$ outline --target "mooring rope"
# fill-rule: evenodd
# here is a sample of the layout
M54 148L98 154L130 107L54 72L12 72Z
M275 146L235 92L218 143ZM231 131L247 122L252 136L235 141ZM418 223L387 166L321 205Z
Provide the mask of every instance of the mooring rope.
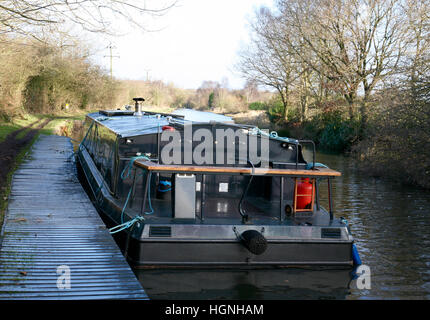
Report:
M116 226L109 229L110 233L113 234L124 230L131 227L138 221L144 221L144 216L138 215L132 219L124 223L124 213L130 199L134 185L134 182L130 188L125 202L121 212L121 224ZM146 156L135 156L137 157L132 157L128 163L124 168L120 175L122 180L126 179L130 177L134 162L139 159L151 160ZM149 180L148 191L148 202L151 212L143 212L148 215L153 213L154 211L152 207L150 196L150 182ZM142 176L143 174L139 175Z
M133 226L136 222L143 221L146 219L142 216L138 215L137 216L130 220L126 222L116 226L109 229L110 234L114 234L120 232L129 228Z

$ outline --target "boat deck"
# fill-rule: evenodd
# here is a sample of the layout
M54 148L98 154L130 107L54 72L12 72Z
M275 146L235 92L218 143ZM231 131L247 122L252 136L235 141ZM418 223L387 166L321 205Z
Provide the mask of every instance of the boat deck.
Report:
M149 299L96 211L77 178L72 158L72 145L69 138L57 136L42 136L35 142L31 153L14 174L8 208L5 215L5 220L0 238L0 299ZM67 267L70 271L70 289L67 288L67 282L61 281L67 273Z

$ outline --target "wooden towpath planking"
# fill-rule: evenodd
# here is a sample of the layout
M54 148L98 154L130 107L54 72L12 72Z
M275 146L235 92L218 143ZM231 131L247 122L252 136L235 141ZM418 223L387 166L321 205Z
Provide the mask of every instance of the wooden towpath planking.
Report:
M76 170L73 164L71 142L69 138L58 136L40 136L33 146L29 158L25 160L14 174L8 208L5 215L5 221L0 239L0 299L149 299L136 278L76 177ZM67 289L67 267L70 271L70 289ZM60 285L60 290L57 285L57 280Z

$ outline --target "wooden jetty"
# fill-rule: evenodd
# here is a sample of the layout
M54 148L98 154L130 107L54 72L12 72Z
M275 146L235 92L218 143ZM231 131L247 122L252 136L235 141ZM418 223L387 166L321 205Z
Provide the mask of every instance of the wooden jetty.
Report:
M76 177L76 171L72 157L72 145L69 138L60 136L40 136L33 146L31 154L21 165L13 177L11 192L0 239L0 299L149 299L145 293ZM70 278L66 277L70 270Z

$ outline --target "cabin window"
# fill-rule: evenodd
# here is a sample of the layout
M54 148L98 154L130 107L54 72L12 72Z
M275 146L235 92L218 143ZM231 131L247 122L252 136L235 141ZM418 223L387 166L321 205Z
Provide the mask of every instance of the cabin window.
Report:
M109 186L112 191L113 188L113 178L115 170L115 161L114 161L116 153L116 137L114 133L104 126L100 126L98 130L97 151L95 156L101 173L104 179Z
M85 126L89 125L86 133L85 131L86 138L84 142L84 145L94 162L99 171L112 191L114 184L115 160L116 154L116 135L104 126L93 122L92 126L89 121Z
M86 129L84 134L85 140L83 145L85 146L90 155L93 155L94 137L94 136L96 129L96 124L93 122L89 120L87 120L85 125Z

